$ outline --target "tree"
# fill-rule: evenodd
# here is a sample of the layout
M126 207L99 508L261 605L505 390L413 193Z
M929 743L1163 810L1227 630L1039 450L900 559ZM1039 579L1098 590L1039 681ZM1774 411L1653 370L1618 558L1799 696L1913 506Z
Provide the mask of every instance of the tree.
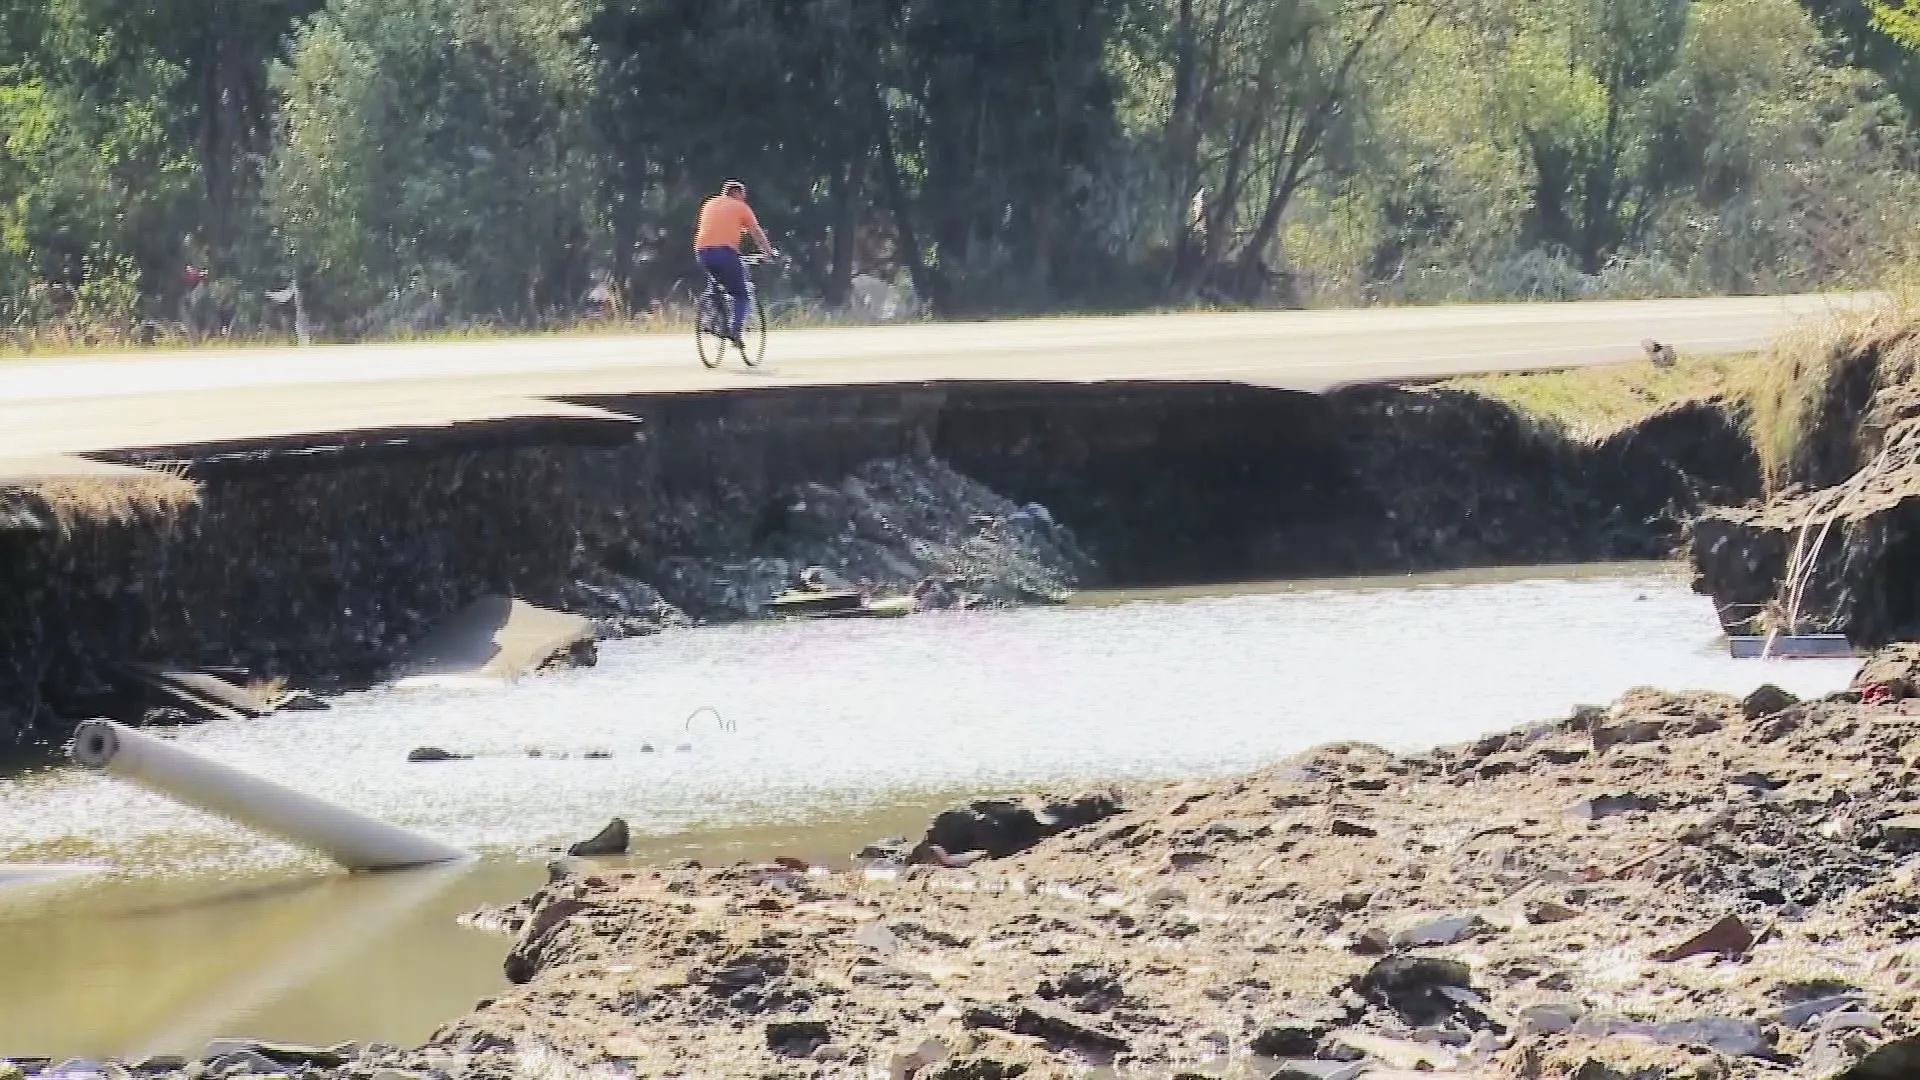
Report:
M600 224L593 209L594 165L585 117L592 86L581 33L584 21L580 5L564 0L534 4L509 0L336 0L297 33L291 61L274 73L282 100L281 135L268 178L267 195L291 260L311 283L311 303L336 314L362 311L389 298L422 292L451 313L529 319L583 291Z
M1871 4L1873 26L1909 50L1920 50L1920 0L1887 0Z
M1145 53L1133 61L1146 94L1141 110L1157 133L1163 196L1160 231L1170 252L1165 285L1177 296L1203 291L1228 298L1253 299L1273 286L1276 241L1293 200L1308 186L1327 178L1349 143L1363 103L1365 63L1397 5L1395 0L1165 0L1146 9L1138 38Z
M168 101L181 79L181 71L111 19L111 11L81 0L44 0L12 7L0 19L0 297L15 295L38 283L70 290L107 277L137 289L142 269L150 289L177 244L191 165L170 133Z

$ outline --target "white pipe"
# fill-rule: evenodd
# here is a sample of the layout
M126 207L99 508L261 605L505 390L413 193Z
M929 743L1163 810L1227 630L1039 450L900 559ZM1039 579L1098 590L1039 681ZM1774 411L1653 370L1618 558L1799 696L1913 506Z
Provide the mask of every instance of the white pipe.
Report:
M75 761L186 804L325 855L349 870L388 870L471 858L468 852L205 759L164 741L108 721L89 721L79 726L70 752Z

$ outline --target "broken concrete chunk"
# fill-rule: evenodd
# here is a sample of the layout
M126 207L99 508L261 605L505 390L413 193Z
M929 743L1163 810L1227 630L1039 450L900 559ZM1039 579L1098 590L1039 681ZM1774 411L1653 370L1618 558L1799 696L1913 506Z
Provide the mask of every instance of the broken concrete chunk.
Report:
M567 850L568 855L578 857L620 855L627 853L630 841L629 827L622 818L614 818L593 837L570 846Z
M1662 962L1672 962L1698 955L1715 954L1730 958L1742 957L1756 942L1752 931L1736 916L1728 915L1694 936L1676 945L1653 954L1653 959Z
M1486 924L1475 914L1448 916L1419 923L1401 930L1392 936L1392 943L1397 946L1406 947L1448 945L1464 939L1485 928Z

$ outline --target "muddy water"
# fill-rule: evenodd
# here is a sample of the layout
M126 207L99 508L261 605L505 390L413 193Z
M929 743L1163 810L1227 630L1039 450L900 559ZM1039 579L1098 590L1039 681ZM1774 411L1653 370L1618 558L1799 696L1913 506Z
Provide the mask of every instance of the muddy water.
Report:
M756 624L607 646L600 667L491 691L441 688L356 694L329 711L193 729L178 738L196 751L488 853L481 866L451 879L342 880L290 851L101 778L55 769L0 782L0 858L89 861L115 870L0 903L0 1053L99 1054L191 1049L209 1035L414 1041L497 986L502 942L452 923L453 913L525 892L546 846L586 835L617 813L645 834L643 856L743 857L780 851L837 856L877 834L906 832L955 792L1237 772L1332 738L1415 748L1564 713L1572 702L1601 702L1636 684L1743 692L1766 680L1809 694L1844 684L1852 663L1729 661L1708 605L1667 568L1611 568L1093 597L1064 609L867 622ZM408 765L404 755L420 744L476 755L471 761Z

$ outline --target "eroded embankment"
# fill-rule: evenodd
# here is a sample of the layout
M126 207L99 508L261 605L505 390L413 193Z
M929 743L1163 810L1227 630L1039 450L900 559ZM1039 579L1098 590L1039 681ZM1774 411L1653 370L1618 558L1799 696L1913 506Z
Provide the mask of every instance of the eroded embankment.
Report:
M1920 636L1920 329L1906 318L1878 317L1834 330L1823 351L1796 358L1768 405L1772 405L1778 489L1768 501L1712 509L1702 515L1690 534L1697 589L1716 598L1723 623L1731 630L1844 633L1857 643L1871 644Z
M0 530L0 726L6 738L57 737L76 718L114 706L112 665L129 661L229 666L318 686L375 678L435 621L483 594L507 593L597 618L604 634L643 633L678 620L752 617L803 568L817 565L885 593L913 593L922 603L1047 601L1080 584L1127 585L1403 571L1666 555L1695 507L1750 497L1758 475L1747 441L1716 407L1695 404L1665 413L1598 445L1569 442L1532 426L1504 406L1461 392L1355 388L1322 397L1231 385L965 385L805 389L594 400L631 421L529 421L436 432L387 432L318 444L153 449L124 459L175 462L201 486L198 502L172 514L58 528L27 499Z

